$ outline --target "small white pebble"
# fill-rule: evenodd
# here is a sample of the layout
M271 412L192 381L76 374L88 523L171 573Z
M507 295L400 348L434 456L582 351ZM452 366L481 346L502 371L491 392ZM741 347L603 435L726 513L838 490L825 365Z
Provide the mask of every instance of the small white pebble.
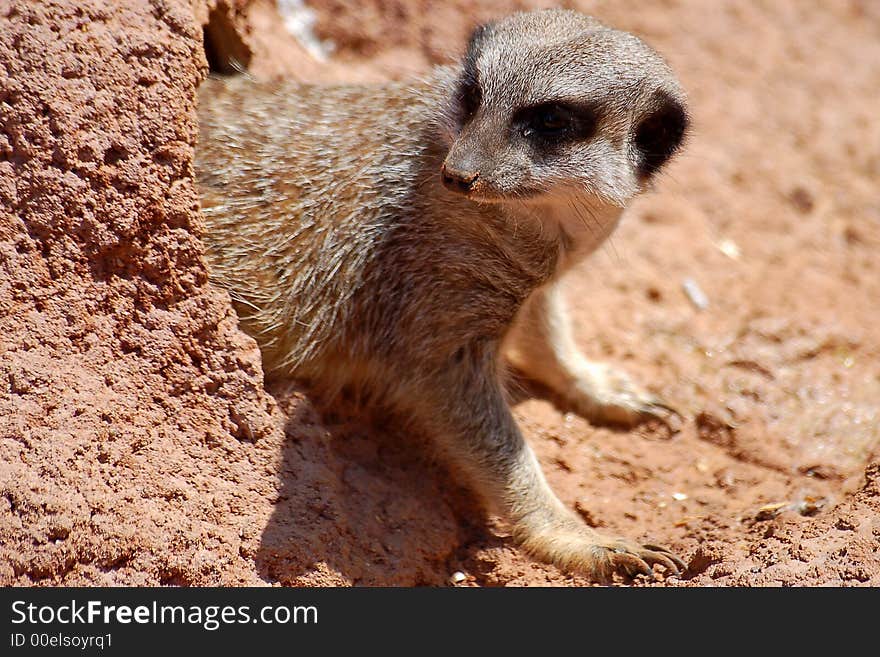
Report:
M450 582L453 584L458 584L466 580L467 576L461 571L455 571L450 577Z
M276 4L278 10L281 15L285 28L312 56L320 62L326 62L329 56L335 49L335 43L329 40L323 41L319 39L314 29L317 22L317 14L302 0L278 0Z
M739 260L741 253L739 247L733 240L727 239L722 239L717 244L717 248L726 256L734 260Z
M690 278L687 278L682 281L682 287L684 292L692 304L699 310L704 310L709 306L709 302L708 298L696 281Z
M684 501L684 500L688 499L688 495L680 492L675 492L673 493L672 494L672 498L677 501Z

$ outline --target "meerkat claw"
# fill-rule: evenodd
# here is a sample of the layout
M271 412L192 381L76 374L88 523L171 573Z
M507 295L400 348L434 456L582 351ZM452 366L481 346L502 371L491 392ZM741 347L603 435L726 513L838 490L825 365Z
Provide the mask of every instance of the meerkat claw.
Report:
M665 547L652 544L644 544L643 548L657 554L670 563L659 562L665 566L670 573L674 574L678 574L686 572L688 568L685 562Z
M612 563L615 568L623 572L631 578L641 575L650 579L654 578L653 570L647 562L639 557L627 551L616 551L612 559Z
M645 545L637 545L622 539L605 548L610 552L608 559L613 569L630 577L641 575L651 579L655 578L653 566L660 565L666 571L667 576L677 575L687 569L684 562L664 547L651 544Z
M665 402L659 398L651 396L641 408L639 420L644 423L651 422L657 422L663 426L672 433L679 433L684 422L684 416L674 407Z

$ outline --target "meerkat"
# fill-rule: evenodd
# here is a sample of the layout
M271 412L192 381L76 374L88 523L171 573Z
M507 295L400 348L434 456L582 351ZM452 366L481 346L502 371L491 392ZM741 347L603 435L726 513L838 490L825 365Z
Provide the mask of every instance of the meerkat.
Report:
M586 359L576 345L559 281L612 233L629 201L644 190L681 144L689 122L683 89L661 56L636 37L568 9L513 14L474 30L460 64L440 67L418 82L378 85L308 86L289 81L262 83L244 77L207 80L200 92L200 141L196 157L209 270L213 280L230 292L243 328L259 341L267 377L292 377L305 382L323 398L349 387L430 436L457 474L462 475L487 506L510 523L514 540L537 558L605 582L613 573L650 575L655 564L675 575L686 566L665 548L602 534L587 526L554 495L511 413L504 388L508 364L555 391L590 421L630 426L669 409L621 371Z

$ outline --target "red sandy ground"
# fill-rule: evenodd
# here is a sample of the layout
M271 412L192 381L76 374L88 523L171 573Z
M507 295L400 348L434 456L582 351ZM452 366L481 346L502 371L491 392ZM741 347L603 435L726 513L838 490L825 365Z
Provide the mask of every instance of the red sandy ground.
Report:
M184 1L125 2L125 8L101 10L103 3L58 0L27 8L0 0L0 287L0 584L444 584L455 570L477 585L588 584L526 557L508 542L502 522L483 518L468 494L420 449L421 438L345 418L345 408L321 417L293 382L264 392L255 344L239 332L225 295L207 286L198 237L201 227L191 173L194 90L205 70L198 29ZM807 6L794 0L761 3L627 0L570 3L617 27L636 32L665 54L689 91L695 127L685 152L651 194L639 200L610 243L570 277L568 283L582 347L590 356L619 364L677 406L686 418L677 434L650 427L628 432L597 428L540 397L523 396L514 410L554 489L594 527L674 548L691 567L666 585L880 585L880 256L880 159L876 91L880 86L880 13L870 1ZM256 76L288 74L308 79L379 79L413 74L456 53L474 22L534 3L396 2L317 1L319 34L337 45L329 65L310 63L282 31L268 3L235 3ZM701 312L683 292L683 280L695 281L710 301Z

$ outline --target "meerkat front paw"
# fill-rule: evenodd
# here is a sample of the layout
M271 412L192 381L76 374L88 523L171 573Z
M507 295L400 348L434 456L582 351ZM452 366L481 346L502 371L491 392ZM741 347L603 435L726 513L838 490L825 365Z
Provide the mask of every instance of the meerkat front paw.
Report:
M672 428L674 421L681 417L676 410L656 396L637 385L626 373L601 363L590 363L583 370L568 392L569 401L574 405L576 411L593 423L618 425L629 428L651 420L657 420Z
M680 558L664 547L651 544L641 545L627 539L608 537L583 527L577 531L543 533L529 537L522 542L527 550L569 572L583 574L600 583L608 583L614 573L633 578L639 575L654 577L653 565L659 565L665 569L667 575L677 575L686 570L687 566Z
M591 570L599 572L606 579L614 572L623 573L631 577L638 575L653 577L653 565L661 565L666 571L667 575L677 575L686 570L687 566L680 558L665 547L651 544L640 545L625 539L618 539L593 548L593 559L596 565L592 566Z

